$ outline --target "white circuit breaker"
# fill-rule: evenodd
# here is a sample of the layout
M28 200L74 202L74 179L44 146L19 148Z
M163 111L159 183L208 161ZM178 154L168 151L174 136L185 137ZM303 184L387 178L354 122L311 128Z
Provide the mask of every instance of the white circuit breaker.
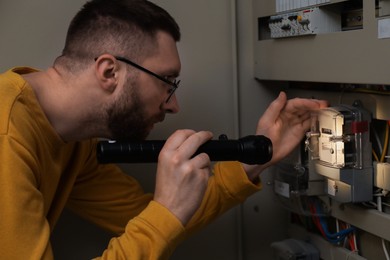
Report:
M268 22L268 25L270 30L271 38L280 38L298 36L306 35L310 35L340 31L341 29L341 19L340 15L335 12L325 9L321 9L318 7L314 7L303 10L271 16Z
M311 161L314 165L313 169L319 174L327 177L326 194L339 202L360 202L372 200L373 178L372 155L372 147L369 134L369 127L371 120L371 115L356 101L354 106L344 105L322 109L313 117L313 122L311 131L308 135L308 148L311 153Z

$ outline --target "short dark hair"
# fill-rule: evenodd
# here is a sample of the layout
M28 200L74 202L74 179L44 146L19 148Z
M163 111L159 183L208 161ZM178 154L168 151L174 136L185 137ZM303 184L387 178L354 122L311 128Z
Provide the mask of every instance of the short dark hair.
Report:
M134 60L138 60L148 55L152 48L156 43L156 34L159 30L170 34L175 41L179 41L181 36L179 26L169 13L162 8L146 0L91 0L85 4L72 20L68 29L65 45L60 60L64 58L83 63L83 61L90 60L104 53L109 53L128 57Z

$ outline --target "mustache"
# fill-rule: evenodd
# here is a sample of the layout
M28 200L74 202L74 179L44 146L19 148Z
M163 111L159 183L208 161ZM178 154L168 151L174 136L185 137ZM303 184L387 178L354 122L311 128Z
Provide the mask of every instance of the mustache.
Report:
M159 114L156 118L156 122L163 122L165 119L165 113L163 113Z

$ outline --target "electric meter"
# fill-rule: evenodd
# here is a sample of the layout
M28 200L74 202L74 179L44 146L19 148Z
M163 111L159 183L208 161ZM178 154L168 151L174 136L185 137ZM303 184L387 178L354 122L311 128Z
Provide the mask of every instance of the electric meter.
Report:
M371 145L369 137L369 126L371 119L370 114L362 107L360 102L356 101L353 106L345 105L341 105L334 107L329 107L321 110L312 117L312 123L311 132L308 133L308 138L307 145L311 155L311 163L313 163L315 171L319 174L327 177L326 194L341 202L355 202L368 201L372 199L373 172L372 168Z

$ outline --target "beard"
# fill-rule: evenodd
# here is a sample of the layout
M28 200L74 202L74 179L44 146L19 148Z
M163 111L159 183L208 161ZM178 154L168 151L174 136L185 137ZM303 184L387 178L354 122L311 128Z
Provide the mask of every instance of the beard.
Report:
M136 88L135 84L126 84L128 86L120 97L112 106L107 109L108 121L108 128L111 134L112 139L118 140L137 141L145 140L149 134L152 126L155 121L151 118L148 119L144 106L143 106Z

